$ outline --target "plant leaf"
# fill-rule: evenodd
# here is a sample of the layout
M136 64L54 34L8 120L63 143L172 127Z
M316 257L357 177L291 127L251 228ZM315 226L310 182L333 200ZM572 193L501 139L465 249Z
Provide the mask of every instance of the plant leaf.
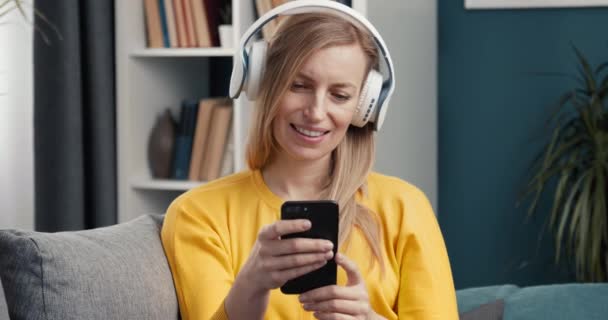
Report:
M556 222L559 216L559 210L563 204L563 199L568 183L571 179L572 167L563 169L555 192L555 197L554 197L552 210L550 216L550 220L549 227L553 230L556 226ZM569 161L570 166L572 161Z
M589 273L587 269L589 266L589 252L590 248L589 237L589 232L591 219L590 218L591 213L589 200L591 199L591 192L593 181L593 176L591 173L592 170L588 170L585 176L584 186L578 198L570 227L570 236L573 238L580 237L577 243L577 249L575 254L577 262L581 270L581 280L588 280Z
M608 62L605 62L601 64L596 68L595 73L597 75L599 75L607 66L608 68Z
M50 21L47 17L34 7L33 9L34 11L34 15L40 19L44 22L50 27L51 27L57 36L59 40L63 40L61 33L56 25L51 22ZM37 28L36 28L37 30L39 29Z
M587 60L584 56L578 49L576 46L572 46L578 58L580 63L583 68L583 74L587 88L591 91L595 91L596 89L596 84L593 77L593 72L591 67Z
M564 230L567 223L569 219L572 205L578 191L582 182L585 177L585 173L578 178L569 191L569 195L566 201L562 210L560 222L556 235L556 263L559 262L561 251L561 244L564 240L563 235Z
M594 168L595 173L594 186L594 192L589 195L591 197L590 201L593 203L593 207L591 211L593 224L590 227L590 243L591 241L589 257L593 269L591 273L592 277L592 281L603 281L605 277L601 267L602 259L602 251L601 247L602 243L605 239L603 239L606 219L607 219L604 204L605 188L604 173L600 162Z
M3 11L0 12L0 18L1 18L9 13L15 9L16 7L12 6L14 7L9 7Z
M574 91L570 91L563 94L562 95L559 99L557 104L551 112L550 110L550 116L548 117L547 124L549 124L554 121L555 121L556 117L561 113L564 106L570 101L575 98L576 94L576 93L575 89Z
M14 0L6 0L0 3L0 9L5 6L12 2Z
M562 145L554 152L552 152L560 135L559 127L554 130L554 135L546 150L544 159L542 163L538 165L539 169L530 181L526 189L520 199L528 196L533 193L535 194L527 213L527 219L531 216L536 209L543 187L548 180L562 171L562 170L571 169L575 166L574 164L556 165L561 157L571 148L575 147L583 141L585 137L581 135L576 136L570 141Z
M22 0L14 0L16 6L18 10L22 16L23 17L27 19L27 15L22 5Z
M577 134L566 142L563 142L555 151L551 153L552 149L547 151L545 161L539 172L549 177L557 173L553 169L555 166L563 156L574 149L575 151L579 145L585 141L588 141L588 139L585 135L581 134Z

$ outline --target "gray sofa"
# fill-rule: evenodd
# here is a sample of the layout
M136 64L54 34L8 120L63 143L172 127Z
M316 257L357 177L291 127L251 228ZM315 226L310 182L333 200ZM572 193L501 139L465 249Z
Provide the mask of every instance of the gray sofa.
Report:
M10 319L9 318L8 309L6 304L6 300L4 294L4 292L1 281L0 282L0 320Z
M0 229L0 320L8 319L7 308L12 320L29 319L86 319L90 320L133 319L170 320L179 318L178 306L170 270L160 241L159 232L162 222L162 216L146 215L131 221L110 227L84 231L55 233L51 234ZM508 320L543 319L608 319L608 284L563 284L520 288L510 285L464 289L457 292L458 304L463 319L504 319Z

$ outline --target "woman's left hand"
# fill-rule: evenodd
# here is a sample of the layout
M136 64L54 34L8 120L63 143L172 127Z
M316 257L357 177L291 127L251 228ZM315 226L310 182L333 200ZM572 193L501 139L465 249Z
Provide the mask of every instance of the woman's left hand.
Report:
M383 319L374 312L369 303L369 298L364 281L355 263L342 254L338 253L335 258L336 263L343 268L346 272L348 279L346 286L331 285L312 290L300 295L299 299L305 310L313 312L315 317L320 320L368 320Z

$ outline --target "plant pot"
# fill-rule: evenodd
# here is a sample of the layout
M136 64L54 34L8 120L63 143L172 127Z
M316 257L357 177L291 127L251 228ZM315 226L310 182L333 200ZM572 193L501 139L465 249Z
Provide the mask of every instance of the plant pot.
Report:
M226 48L232 48L233 46L233 25L223 24L219 26L219 33L220 43L221 47Z

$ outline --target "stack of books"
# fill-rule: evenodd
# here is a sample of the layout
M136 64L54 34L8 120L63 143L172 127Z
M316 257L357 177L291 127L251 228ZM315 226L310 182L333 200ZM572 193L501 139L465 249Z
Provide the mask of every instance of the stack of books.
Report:
M153 48L177 48L200 47L211 47L220 45L218 28L220 15L220 0L144 0L144 9L146 20L146 29L147 33L148 47Z
M174 150L172 165L172 178L180 180L209 181L233 172L233 148L231 128L233 109L232 100L225 98L206 98L199 101L193 100L183 100L181 107L180 116L175 137Z

